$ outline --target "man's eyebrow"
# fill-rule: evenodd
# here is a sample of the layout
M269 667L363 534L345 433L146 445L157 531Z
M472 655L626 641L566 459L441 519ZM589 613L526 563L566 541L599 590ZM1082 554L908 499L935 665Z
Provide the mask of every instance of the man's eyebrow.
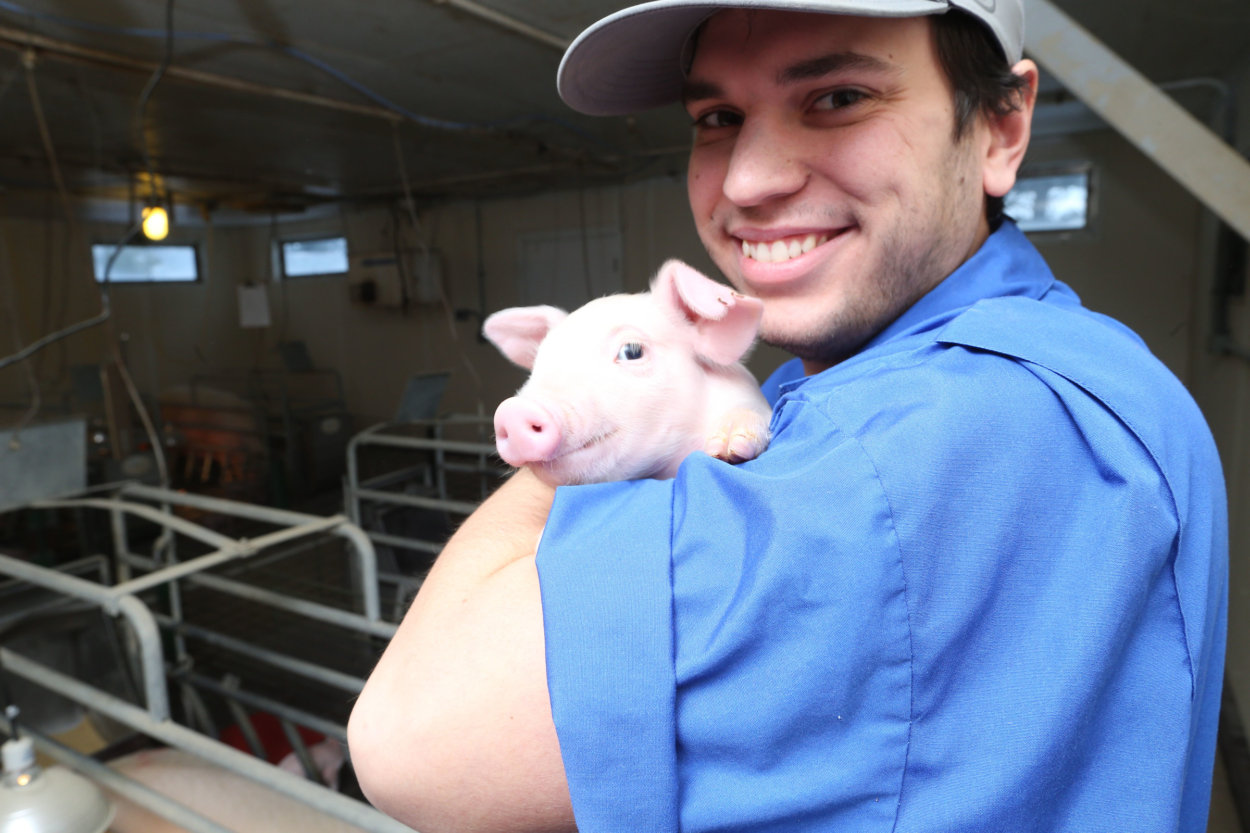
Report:
M698 101L716 98L722 98L724 94L722 88L715 83L704 81L692 81L688 80L683 84L681 100L685 105L692 101Z
M780 86L802 81L820 78L836 72L850 70L860 70L895 73L899 71L899 66L880 58L856 52L836 52L792 64L777 73L776 81Z
M778 85L786 85L819 78L841 71L856 70L877 72L896 73L901 70L897 65L880 58L856 52L836 52L797 62L784 68L778 72L775 80ZM683 84L681 100L685 103L724 97L723 88L715 82L695 79L689 79Z

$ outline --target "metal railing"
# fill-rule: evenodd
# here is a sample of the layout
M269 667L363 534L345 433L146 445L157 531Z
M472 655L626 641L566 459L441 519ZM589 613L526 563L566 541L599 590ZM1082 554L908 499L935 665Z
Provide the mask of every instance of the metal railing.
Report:
M344 515L325 517L129 484L110 495L31 503L29 508L91 510L109 513L118 581L110 585L0 554L0 575L91 605L129 625L141 674L142 706L135 705L8 648L0 648L0 662L6 671L171 746L175 746L334 817L374 833L399 833L410 829L358 801L288 773L172 720L167 673L184 689L195 687L226 698L235 711L245 706L276 714L301 761L309 757L292 724L304 726L343 741L346 729L335 722L192 671L185 642L197 640L239 653L272 667L354 694L364 685L362 679L182 620L182 586L197 585L368 637L390 638L397 625L381 619L376 556L371 539ZM358 591L353 610L300 598L208 571L258 562L258 556L309 538L335 536L343 541ZM221 833L221 828L121 774L32 731L36 744L48 754L98 780L151 811L197 833ZM235 538L173 514L172 507L183 507L277 527L250 538ZM128 519L139 519L160 529L152 555L130 552ZM178 561L175 542L181 536L211 551ZM154 613L143 599L157 589L168 602L171 614ZM161 628L174 636L174 660L167 663L161 643Z

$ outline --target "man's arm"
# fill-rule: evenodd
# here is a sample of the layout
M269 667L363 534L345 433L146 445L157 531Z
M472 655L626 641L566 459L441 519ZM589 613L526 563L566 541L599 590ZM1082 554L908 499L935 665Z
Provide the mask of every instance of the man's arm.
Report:
M542 611L534 554L553 499L554 491L523 468L471 515L446 546L362 692L348 725L349 747L363 791L378 808L425 833L440 831L554 831L575 829L567 785L552 717L546 681Z

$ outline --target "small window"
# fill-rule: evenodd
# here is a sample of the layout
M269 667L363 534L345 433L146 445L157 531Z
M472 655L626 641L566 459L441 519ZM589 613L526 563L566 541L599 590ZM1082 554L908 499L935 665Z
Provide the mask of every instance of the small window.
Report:
M1091 205L1090 190L1090 170L1084 169L1045 175L1021 176L1005 199L1005 212L1014 219L1024 232L1035 232L1069 231L1083 229L1088 225Z
M109 262L118 246L111 244L93 244L92 249L95 275L98 282L104 282L106 278L111 283L150 282L196 282L199 278L196 246L187 244L135 245L124 246L109 268Z
M348 272L348 249L346 237L326 238L286 241L281 243L281 259L282 273L284 277L303 277L307 276L344 274Z

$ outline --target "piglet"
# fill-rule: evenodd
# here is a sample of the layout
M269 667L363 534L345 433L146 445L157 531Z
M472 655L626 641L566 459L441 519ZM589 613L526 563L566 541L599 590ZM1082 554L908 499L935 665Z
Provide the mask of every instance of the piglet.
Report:
M663 264L646 293L615 295L597 299L570 313L548 306L505 309L484 321L483 333L508 359L532 373L517 395L500 403L494 419L498 453L509 466L529 466L544 482L554 485L646 478L671 479L687 455L698 450L732 463L752 459L768 445L771 410L756 381L740 362L754 342L762 313L762 302L739 294L675 259Z

